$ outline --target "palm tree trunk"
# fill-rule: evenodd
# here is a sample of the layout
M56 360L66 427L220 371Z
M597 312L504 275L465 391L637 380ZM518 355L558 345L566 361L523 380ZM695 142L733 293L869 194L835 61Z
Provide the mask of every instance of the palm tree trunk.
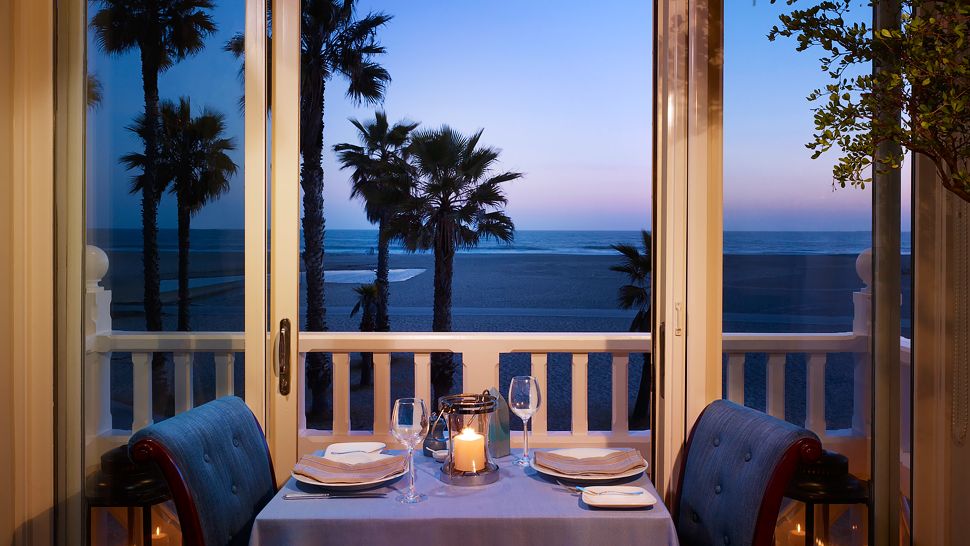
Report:
M378 291L378 299L376 307L376 315L375 319L376 327L376 331L385 332L390 331L389 316L388 308L389 304L388 300L389 296L389 247L390 239L388 236L386 224L388 220L386 213L381 219L379 224L377 265L376 278L376 283Z
M180 195L177 199L178 217L178 331L190 331L189 300L189 256L190 234L190 211Z
M434 277L433 319L432 330L436 332L450 332L452 328L452 291L453 269L455 250L440 244L436 241L434 251L435 266ZM449 393L453 385L454 366L453 355L449 353L431 353L431 377L433 392L433 401L437 401L440 397ZM432 407L437 407L437 403L431 403Z
M152 129L145 134L144 141L145 168L143 173L142 196L143 274L143 304L147 331L159 331L163 330L160 290L159 255L157 236L158 229L157 224L158 205L161 193L156 180L156 167L158 155L157 142L157 132L159 121L158 66L148 47L143 44L140 48L146 125ZM168 408L174 404L174 400L170 400L164 353L154 353L152 361L152 381L155 391L153 398L153 413L164 415L168 413Z
M374 364L373 353L361 353L361 369L359 386L370 386L373 382L373 368ZM360 331L365 332L375 331L375 315L370 312L369 305L365 305L363 311L360 327Z
M306 284L307 302L305 331L327 331L324 286L324 245L325 223L323 214L324 204L323 194L324 176L322 165L323 137L324 124L323 117L325 84L319 69L304 62L305 73L303 77L304 83L301 96L301 185L304 191L303 202L304 214L302 220L304 243L303 261L306 273ZM309 413L318 418L326 418L326 394L330 381L328 373L329 355L315 352L307 354L306 365L306 380L311 391Z

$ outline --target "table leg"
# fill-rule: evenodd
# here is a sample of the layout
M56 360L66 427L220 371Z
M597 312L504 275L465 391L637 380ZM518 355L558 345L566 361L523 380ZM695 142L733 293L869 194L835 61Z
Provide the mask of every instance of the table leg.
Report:
M828 504L823 505L822 520L823 529L821 534L825 542L829 542L830 516L830 505Z
M127 509L127 522L128 542L135 545L135 536L136 536L134 516L134 507L130 506Z
M146 546L150 546L151 542L152 527L151 520L151 505L142 506L143 524L143 544Z
M806 538L806 546L815 546L815 539L814 510L815 506L814 503L806 502L805 505Z

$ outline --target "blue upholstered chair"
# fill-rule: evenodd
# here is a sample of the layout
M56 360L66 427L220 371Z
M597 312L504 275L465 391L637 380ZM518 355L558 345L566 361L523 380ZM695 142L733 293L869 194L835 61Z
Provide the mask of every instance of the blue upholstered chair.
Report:
M815 461L821 454L821 446L816 434L761 412L724 400L717 400L705 408L694 427L688 441L685 467L682 473L676 523L680 541L684 546L741 545L768 546L773 545L775 525L783 495L798 463Z
M153 461L159 466L170 488L178 513L184 544L193 546L244 545L248 543L254 518L275 493L275 480L267 444L253 414L244 401L236 397L225 397L205 404L138 431L129 441L130 456L137 461Z

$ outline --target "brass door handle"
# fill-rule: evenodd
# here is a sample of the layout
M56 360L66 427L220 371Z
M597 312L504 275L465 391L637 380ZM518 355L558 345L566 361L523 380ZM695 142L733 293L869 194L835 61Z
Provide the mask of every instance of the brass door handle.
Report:
M290 394L290 339L291 331L289 319L283 318L280 323L278 349L279 393L284 396Z

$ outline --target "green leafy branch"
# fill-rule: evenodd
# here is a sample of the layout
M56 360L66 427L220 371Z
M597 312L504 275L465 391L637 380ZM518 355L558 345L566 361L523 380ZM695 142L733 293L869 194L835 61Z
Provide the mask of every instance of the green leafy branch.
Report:
M892 0L899 8L899 27L875 30L864 22L852 21L853 9L867 7L867 15L878 0L853 4L852 0L827 0L780 16L780 24L770 30L768 37L773 42L778 36L796 39L798 51L821 48L820 67L828 76L829 83L812 91L807 98L813 105L815 132L807 146L816 158L834 148L841 152L833 169L834 184L863 187L872 180L872 174L900 168L905 150L922 154L932 160L944 187L965 200L970 201L970 113L970 51L966 39L970 17L970 4L965 0ZM892 151L874 160L876 149L887 144ZM795 5L799 0L786 0L787 5ZM874 74L869 64L880 67Z

